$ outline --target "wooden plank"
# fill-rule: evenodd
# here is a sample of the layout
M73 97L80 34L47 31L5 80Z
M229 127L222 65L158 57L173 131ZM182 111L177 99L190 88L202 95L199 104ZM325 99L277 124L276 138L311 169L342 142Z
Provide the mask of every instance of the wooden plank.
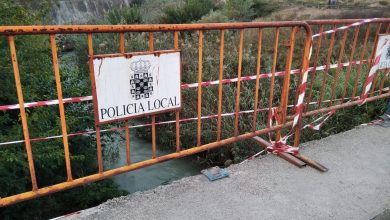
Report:
M297 158L302 161L303 161L308 165L318 170L319 171L323 172L327 172L328 170L328 168L319 163L318 162L311 159L301 154L298 154L293 156Z

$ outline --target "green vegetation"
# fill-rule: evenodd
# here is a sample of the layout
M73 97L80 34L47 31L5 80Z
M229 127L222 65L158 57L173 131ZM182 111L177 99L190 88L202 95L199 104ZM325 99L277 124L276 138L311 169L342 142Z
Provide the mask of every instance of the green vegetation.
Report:
M378 102L354 107L339 111L328 121L326 126L319 132L305 130L302 135L301 142L312 140L350 129L355 126L373 119L383 112L385 105L383 100ZM215 8L199 20L191 22L209 22L248 21L263 15L267 15L277 9L278 4L271 4L263 1L239 0L228 0L225 4L215 3ZM230 160L239 162L260 149L252 141L242 141L217 150L209 151L199 155L200 162L212 165L223 165ZM203 81L217 80L219 71L219 31L208 31L204 33L203 58ZM198 56L197 52L198 36L193 33L181 33L180 38L180 47L184 60L192 60L192 62L183 62L183 83L190 83L197 82L197 62ZM239 35L238 31L225 31L224 78L233 78L237 77ZM243 75L254 75L256 67L257 31L247 30L244 35L243 66ZM271 72L273 48L275 37L274 31L265 29L263 33L262 46L261 73L267 73ZM203 88L202 103L202 115L217 115L218 86L212 86ZM197 96L197 89L183 90L184 103L180 118L187 118L196 117L197 108L196 104ZM241 82L240 110L253 110L254 100L255 81ZM185 148L196 146L197 121L181 124L181 145ZM171 150L175 144L175 129L174 125L157 126L157 142ZM289 49L283 44L289 40L290 29L282 28L279 43L279 49L276 66L277 71L285 69L286 55ZM217 119L207 119L202 121L202 143L209 143L217 140ZM235 84L223 85L223 112L235 112ZM266 108L269 101L268 97L270 84L270 79L262 79L260 83L260 108ZM234 129L234 117L222 117L222 138L232 137ZM299 68L303 44L303 36L301 31L296 40L294 55L293 69ZM252 125L252 114L240 115L239 133L250 132ZM325 86L324 100L331 99L331 89L334 82L335 69L330 69ZM343 90L347 68L341 68L338 76L335 97L341 97ZM319 99L323 78L323 72L319 71L313 89L313 102ZM342 32L336 34L336 43L331 54L331 62L336 64L341 46ZM321 65L326 64L327 48L330 42L330 35L323 40L319 61ZM298 82L298 76L292 76L289 104L294 104L296 90ZM348 61L352 46L352 37L353 31L349 31L343 61ZM347 85L347 98L351 94L356 75L357 65L351 69L351 76ZM277 106L280 100L280 92L282 84L282 78L276 78L274 106ZM364 63L358 82L358 90L355 95L360 95L368 65ZM265 128L267 117L267 112L258 113L257 129ZM151 139L151 129L139 129L138 136L147 139ZM174 120L174 114L164 114L157 117L157 121ZM164 42L172 42L172 37L164 34L155 39ZM358 44L354 60L357 60L362 49L362 44ZM361 28L359 36L359 42L363 42L365 28ZM305 119L304 124L311 121L316 117ZM371 33L370 39L374 38L375 28ZM364 58L368 58L371 52L367 51ZM368 48L372 48L374 42L369 42ZM161 49L169 49L170 45L159 48ZM312 105L310 109L315 109L316 105ZM340 14L345 18L350 15ZM318 32L318 29L314 28L314 32ZM384 73L380 73L380 80ZM290 109L289 115L294 111ZM380 88L378 83L376 89Z
M108 12L107 18L110 24L116 25L117 24L137 24L142 23L142 16L138 6L134 5L129 8L114 8Z
M0 208L0 219L45 219L97 205L106 200L123 194L110 179L96 183L90 184L70 190L37 199L31 200L4 208ZM49 36L17 36L15 41L24 96L25 101L48 100L57 98L50 46ZM20 144L0 146L0 197L5 197L32 190L24 142ZM32 142L34 161L38 186L42 187L66 181L65 164L62 139ZM73 177L76 178L97 172L95 140L93 136L79 136L69 139ZM38 137L56 135L61 133L58 106L26 109L30 134L31 137ZM42 18L48 10L48 5L46 1L41 2L41 11L33 11L21 6L10 0L0 2L0 25L35 25L43 23ZM64 55L59 51L64 97L71 97L89 94L90 90L89 82L84 77L84 71L73 64L74 60ZM16 91L7 38L3 36L0 40L1 62L0 71L2 78L0 85L1 90L0 99L1 105L17 103ZM23 139L19 110L0 111L0 142ZM68 131L78 131L92 128L93 120L90 115L91 105L87 109L80 105L66 105Z
M164 14L161 18L161 22L163 23L167 23L171 24L176 23L187 23L192 22L198 20L212 9L214 8L214 6L211 0L185 0L183 4L179 5L165 7L163 10Z

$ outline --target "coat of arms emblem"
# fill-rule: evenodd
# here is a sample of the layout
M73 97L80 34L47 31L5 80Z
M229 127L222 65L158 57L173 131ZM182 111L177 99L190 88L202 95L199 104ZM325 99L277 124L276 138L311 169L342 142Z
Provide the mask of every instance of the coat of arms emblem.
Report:
M150 61L144 60L138 60L140 61L135 61L130 64L130 68L133 72L130 75L130 93L132 98L136 100L138 100L148 98L153 94L153 77L151 72L149 72L151 65Z

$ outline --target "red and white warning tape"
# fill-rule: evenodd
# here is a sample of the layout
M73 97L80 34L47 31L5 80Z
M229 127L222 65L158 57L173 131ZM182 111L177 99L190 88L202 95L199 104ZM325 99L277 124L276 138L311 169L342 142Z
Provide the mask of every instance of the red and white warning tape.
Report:
M361 104L364 104L368 96L368 94L371 88L373 80L374 77L377 72L379 66L379 62L382 56L387 44L390 44L390 43L387 38L383 43L382 45L378 45L379 47L378 54L374 59L372 66L370 69L369 74L366 80L365 85L364 93L361 98Z
M292 136L293 132L297 127L300 120L302 116L303 104L306 88L307 78L310 68L307 68L302 75L302 80L301 84L299 88L299 93L298 100L296 106L296 110L294 118L292 127L289 133L278 141L271 141L272 146L268 147L268 150L274 153L278 153L285 152L294 154L298 154L299 148L292 146L286 144L289 137ZM349 28L358 26L367 23L371 22L377 19L376 17L372 19L367 19L344 26L313 35L312 34L312 39L310 43L309 55L307 61L309 63L312 53L312 43L313 39L319 36L336 32L340 30L344 30ZM330 116L325 119L327 120Z
M55 135L55 136L32 138L31 137L30 141L37 141L55 139L64 137L61 135ZM76 136L84 135L88 135L96 133L96 131L92 130L88 130L90 131L85 131L73 133L68 134L69 137ZM15 141L2 142L1 141L0 146L9 145L13 144L24 143L24 140L17 140ZM123 127L112 127L114 128L104 129L100 130L100 132L118 131L126 129ZM144 127L148 127L152 126L152 123L146 123L148 124L144 124L129 126L130 129ZM155 125L171 124L176 123L176 120L169 120L171 121L156 122ZM194 118L190 118L180 119L179 122L185 122L196 121L199 119L196 117L192 117ZM211 119L216 118L219 116L217 115L210 115L208 116L202 116L201 119ZM240 111L238 114L240 115L254 112L254 110L248 110L244 111ZM223 117L229 116L233 116L236 114L234 113L224 113L220 115ZM258 112L261 112L268 111L268 108L261 108L263 109L258 109ZM381 91L389 91L390 87L386 87ZM319 103L315 102L310 102L309 105L316 105ZM326 103L332 101L330 100L325 100L321 103ZM288 105L289 109L290 108L294 107L294 105ZM348 98L344 98L344 100L351 100ZM355 97L355 99L359 99L359 97ZM374 92L378 92L380 91L376 91Z
M272 141L269 132L269 140L272 145L266 148L266 150L263 150L251 156L250 156L245 160L240 163L241 164L242 164L257 157L266 151L275 154L285 152L296 154L298 153L299 148L291 146L286 144L287 139L285 137L280 141L279 146L275 145L275 142ZM301 130L308 128L318 131L325 123L336 111L337 110L333 110L322 116L316 119L310 123L304 126ZM271 109L271 116L269 120L268 121L268 126L272 125L273 123L274 118L275 120L277 125L277 115L276 108ZM316 125L313 125L318 122L322 121Z
M377 125L379 125L383 123L385 121L382 119L376 119L378 120L374 120L368 123L364 123L359 126L362 126Z
M24 107L27 108L42 106L47 106L60 104L58 100L48 100L46 101L42 101L34 102L24 103ZM92 96L82 96L84 97L80 97L64 98L63 101L64 103L68 103L79 102L88 101L92 100ZM18 109L20 108L19 104L11 104L13 105L8 105L0 106L0 110L7 110Z
M268 133L269 139L269 143L270 141L271 145L267 147L267 151L272 153L275 154L279 153L286 152L294 154L298 153L298 147L294 147L286 144L287 140L293 133L291 131L289 134L282 138L278 141L273 141L271 137L271 133ZM275 120L275 125L278 125L278 117L277 108L272 108L270 111L270 115L268 121L268 127L272 127L272 126ZM290 130L293 131L293 129Z
M363 24L372 22L373 21L379 19L377 18L373 18L369 19L365 19L361 21L356 22L349 25L339 27L326 31L316 34L312 35L312 38L318 37L322 35L330 34L338 31L347 29L353 27L359 26Z
M46 106L55 105L59 104L58 100L48 100L46 101L42 101L25 103L24 106L25 108L29 108L41 106ZM73 103L77 102L90 101L92 100L92 96L84 96L80 97L75 97L62 99L64 103ZM8 105L0 106L0 110L6 111L7 110L19 109L20 108L19 104ZM213 85L218 85L220 80L214 80L216 81L201 82L202 87L205 87ZM190 84L184 84L180 87L184 89L190 88L194 88L198 87L198 83L192 83ZM342 63L341 62L340 66L345 67L352 65L359 65L361 61L356 61L349 63L350 62ZM237 82L239 78L233 78L231 79L226 79L222 80L222 84L227 84ZM241 77L241 81L256 80L256 75L247 76ZM266 73L264 74L260 74L260 78L268 78L272 77L272 73ZM315 67L316 71L320 71L325 69L327 65L325 65ZM275 72L275 76L285 76L285 71ZM291 74L298 74L301 72L299 68L291 71ZM339 64L338 64L333 64L329 66L330 69L337 68ZM310 66L309 71L313 71L315 69ZM368 62L367 60L362 60L362 64Z
M332 110L334 111L331 111L318 118L312 122L304 126L302 129L309 128L313 130L319 131L320 129L325 123L336 111L337 110ZM321 122L315 125L315 123L319 122L320 120Z
M61 135L54 135L56 136L43 137L35 138L31 138L30 141L37 141L55 139L64 137ZM93 134L97 132L93 130L89 130L91 131L87 131L72 133L68 134L68 137L76 136ZM104 132L115 131L125 130L125 127L115 127L111 128L105 129L100 130L100 132ZM13 144L24 143L24 140L18 140L14 141L4 142L0 143L0 146ZM152 123L146 123L148 124L144 124L129 126L130 129L144 127L149 127L153 125ZM169 120L171 121L156 122L155 125L171 124L176 123L176 120ZM180 119L179 122L183 122L196 121L199 119L196 117L192 117L194 118L190 118ZM202 116L201 119L209 119L218 118L218 115L211 115L207 116ZM247 111L242 111L238 112L238 115L246 114L255 112L253 111L255 110L245 110ZM233 116L237 113L232 112L234 113L225 113L221 114L221 117L232 116ZM268 108L257 109L258 113L259 112L268 110ZM291 104L289 107L293 107Z
M73 215L77 215L81 213L83 211L75 211L77 212L73 212L65 215L50 219L51 220L57 220L69 217Z
M61 135L55 135L55 136L32 138L31 137L30 141L37 141L55 139L64 137ZM70 137L84 135L88 135L96 133L96 131L92 130L88 130L90 131L86 131L71 133L67 135ZM104 129L100 130L100 132L120 131L126 129L123 127L112 127L114 128ZM0 143L0 146L5 145L9 145L13 144L24 143L24 140L18 140L14 141L4 142ZM152 126L152 123L146 123L148 124L144 124L129 126L130 129L138 128L143 127L148 127ZM159 125L170 124L176 123L176 120L169 120L171 121L156 122L155 125ZM179 122L185 122L196 121L199 119L196 117L192 117L194 118L190 118L180 119ZM218 118L218 115L211 115L207 116L202 116L201 119L209 119ZM237 114L241 115L244 114L252 113L255 111L253 110L247 110L243 111L241 111ZM229 116L233 116L236 114L234 113L224 113L220 115L223 117ZM262 108L257 110L259 112L263 112L268 111L268 108ZM310 102L309 105L316 105L319 103L315 102ZM326 103L332 101L330 100L325 100L321 103ZM294 107L294 105L288 105L288 109ZM387 87L382 90L386 91L390 89ZM344 100L349 100L349 98L344 98Z

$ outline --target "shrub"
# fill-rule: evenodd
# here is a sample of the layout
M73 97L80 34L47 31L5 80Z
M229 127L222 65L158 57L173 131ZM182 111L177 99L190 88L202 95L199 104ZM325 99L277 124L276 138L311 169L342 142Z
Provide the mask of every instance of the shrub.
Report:
M164 14L161 18L161 22L166 23L186 23L199 20L200 19L205 15L212 9L214 8L214 3L210 0L185 0L184 4L179 6L169 6L163 9Z
M229 19L239 21L250 21L254 16L254 12L253 8L254 4L253 0L227 0L225 5L223 9L225 14Z
M133 24L142 23L142 15L138 6L133 6L129 8L115 8L111 9L107 15L107 19L109 23L116 25L117 24Z
M206 15L202 17L199 21L201 23L222 23L227 22L230 20L219 10L215 11L212 11Z
M278 9L278 5L277 4L273 4L264 0L254 0L254 3L252 7L256 17L263 17L270 14Z

